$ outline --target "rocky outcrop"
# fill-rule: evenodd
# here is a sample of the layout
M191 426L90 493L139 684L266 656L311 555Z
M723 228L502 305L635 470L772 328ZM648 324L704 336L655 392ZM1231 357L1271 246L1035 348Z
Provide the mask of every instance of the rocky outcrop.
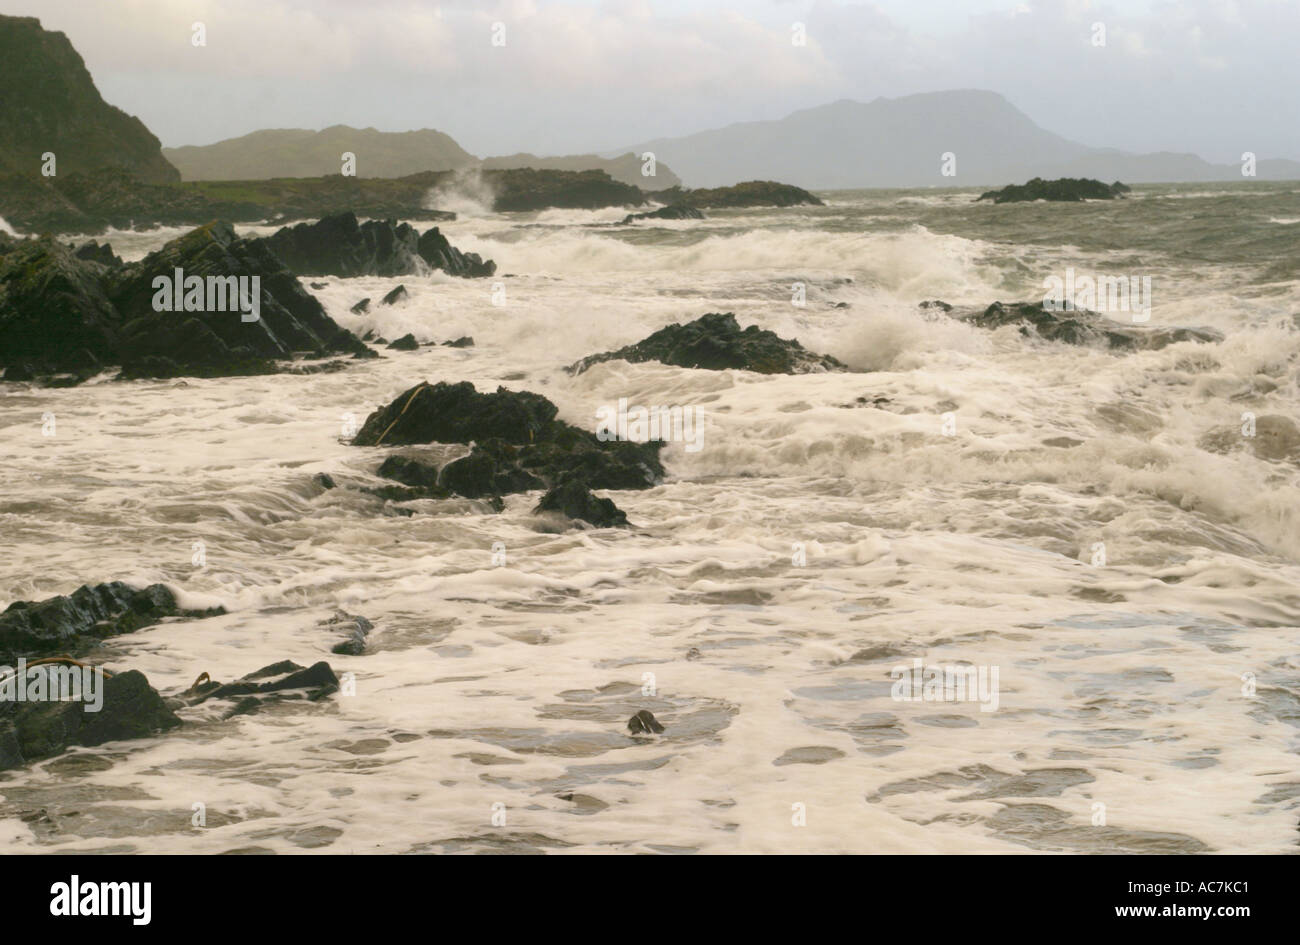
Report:
M1131 188L1117 181L1109 185L1097 180L1085 178L1064 178L1049 180L1035 177L1022 185L1009 185L1001 189L983 193L976 201L991 200L996 203L1032 201L1036 200L1074 202L1091 199L1102 200L1114 199L1130 192Z
M808 191L795 186L772 181L760 181L756 180L739 183L731 186L706 189L687 189L674 188L656 193L656 198L672 205L701 209L716 208L783 207L806 205L817 206L824 205L820 199Z
M609 499L594 496L588 488L578 481L570 480L549 490L534 509L534 513L557 513L570 519L584 521L596 527L625 527L628 523L626 515Z
M189 612L179 606L173 593L161 583L136 590L119 581L93 586L84 585L68 595L54 597L38 602L15 601L0 616L0 662L12 665L17 658L40 656L53 653L74 654L86 651L104 638L150 626L167 617L203 618L224 613L222 608Z
M40 179L44 153L54 153L56 175L90 172L104 168L120 169L141 180L156 183L179 181L180 173L162 157L160 142L139 120L103 101L82 59L63 33L44 30L36 18L0 16L0 61L3 65L4 92L0 94L0 172Z
M31 375L69 371L82 378L108 365L121 365L123 377L223 376L274 372L280 363L302 355L317 357L346 354L374 358L375 353L336 323L260 240L242 240L228 223L217 222L199 228L172 241L143 260L114 268L78 258L69 248L50 239L24 240L0 259L0 366L17 366ZM179 270L185 281L179 295L169 289ZM167 291L157 287L158 278L166 279Z
M195 707L214 700L220 703L234 703L216 707L215 718L223 719L254 713L267 704L289 700L317 701L338 691L339 679L328 662L320 661L307 668L286 660L262 668L239 679L225 684L208 679L206 672L188 690L168 697L167 702L173 708Z
M569 373L578 374L598 363L618 359L633 362L656 361L682 367L716 370L737 369L766 374L795 374L847 370L846 366L831 356L816 354L805 349L797 340L780 338L774 333L751 325L742 331L732 313L710 313L684 325L674 324L660 330L638 343L610 352L588 356L568 368Z
M656 219L674 220L687 219L705 219L704 214L694 207L678 204L674 204L648 212L629 214L620 222L625 225L639 220Z
M100 695L103 703L97 711L89 711L85 701L0 701L0 770L7 770L58 754L74 746L94 747L111 741L148 737L177 727L182 723L140 671L129 671L115 674L103 673ZM31 667L27 673L44 671L47 667ZM67 668L80 672L81 666Z
M484 170L481 176L495 194L493 209L498 212L531 211L553 208L580 209L597 209L613 206L642 206L646 199L637 187L616 181L602 170L572 171L520 168L508 170Z
M1216 342L1223 340L1222 334L1210 328L1166 327L1147 328L1127 325L1104 317L1096 312L1080 310L1053 310L1043 303L1010 303L994 302L985 309L959 309L948 306L944 309L951 317L960 319L982 328L998 328L1009 325L1017 326L1023 335L1034 334L1046 340L1077 345L1101 346L1123 350L1154 350L1183 341ZM927 303L929 312L939 311L944 302Z
M495 264L472 253L462 253L450 244L436 227L420 234L408 224L389 220L369 220L361 224L353 212L325 216L317 221L283 228L264 240L271 250L296 275L333 275L342 277L407 275L425 272L428 268L440 269L451 275L471 277L490 276L495 272Z
M1263 414L1254 419L1253 423L1243 422L1215 428L1201 438L1199 445L1207 451L1224 454L1239 450L1248 451L1261 460L1295 463L1300 463L1300 428L1294 419L1278 414Z
M531 392L514 392L499 388L494 393L480 394L467 382L452 384L419 384L368 417L352 444L366 446L453 443L474 444L469 454L440 466L431 460L407 455L390 455L378 469L380 475L403 484L393 498L441 497L451 492L468 498L489 498L576 482L588 489L645 489L662 479L664 472L658 457L663 442L600 441L595 434L556 419L557 408L549 400Z
M102 245L92 240L84 243L73 250L75 256L79 259L98 263L108 268L116 268L124 265L123 260L114 253L110 244L106 242Z

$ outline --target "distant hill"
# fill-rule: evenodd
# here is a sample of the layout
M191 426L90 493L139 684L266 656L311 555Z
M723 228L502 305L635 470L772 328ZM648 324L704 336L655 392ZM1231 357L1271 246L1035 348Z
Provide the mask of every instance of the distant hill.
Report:
M138 119L103 101L82 59L63 33L44 30L37 18L0 16L0 172L40 177L43 153L54 152L57 176L110 168L126 170L145 182L159 183L179 180L179 172L163 158L158 140Z
M253 180L314 177L340 173L343 152L356 154L356 177L396 178L425 171L451 170L476 163L477 159L459 146L449 135L430 129L404 132L380 132L373 128L357 129L340 124L317 131L301 129L267 129L208 145L164 149L164 154L179 170L185 180Z
M481 164L484 169L512 169L528 167L546 170L571 170L576 171L603 170L616 180L646 190L662 190L681 185L681 181L673 171L656 159L655 175L651 177L642 175L643 164L638 153L628 152L613 158L603 158L593 154L553 157L540 157L527 153L485 158Z
M267 129L204 146L190 146L164 149L163 154L178 168L184 180L254 180L311 177L340 173L342 153L356 154L356 177L396 178L427 171L445 171L480 165L485 170L532 168L543 170L604 171L620 182L647 189L664 189L681 184L676 175L663 164L657 164L655 177L642 177L640 158L631 152L613 157L583 155L544 157L523 153L479 160L446 134L429 129L405 132L388 132L337 125L318 131L299 129Z
M687 187L711 187L752 178L779 180L807 188L826 189L890 187L993 185L1039 177L1088 177L1129 182L1155 182L1189 180L1242 180L1239 165L1213 165L1194 155L1165 153L1141 155L1086 146L1045 130L996 92L960 89L864 102L845 100L793 113L783 119L741 123L682 137L657 139L617 151L654 152L659 161L670 163ZM1300 163L1284 160L1259 160L1256 174L1265 179L1300 179ZM956 156L956 176L941 176L941 157L949 151Z

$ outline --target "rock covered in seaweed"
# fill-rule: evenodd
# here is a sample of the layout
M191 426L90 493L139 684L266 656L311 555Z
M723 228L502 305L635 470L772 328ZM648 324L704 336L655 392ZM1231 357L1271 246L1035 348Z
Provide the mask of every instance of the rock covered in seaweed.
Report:
M634 362L655 361L682 367L715 370L737 369L766 374L795 374L847 370L846 366L833 357L808 351L797 340L780 338L773 332L752 325L742 330L732 313L709 313L689 323L667 326L635 344L610 352L588 356L568 368L570 373L579 374L598 363L618 359Z

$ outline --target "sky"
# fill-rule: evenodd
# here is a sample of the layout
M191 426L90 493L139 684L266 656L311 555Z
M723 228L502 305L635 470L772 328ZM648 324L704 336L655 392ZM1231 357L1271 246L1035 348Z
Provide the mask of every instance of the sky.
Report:
M447 132L473 154L600 152L743 121L779 118L793 111L845 98L863 100L962 87L998 91L1042 127L1084 144L1133 151L1189 151L1216 162L1236 162L1244 151L1300 160L1300 2L1296 0L878 0L872 4L816 0L529 0L422 2L417 0L0 0L0 13L38 16L45 27L67 33L107 101L141 118L166 146L209 143L262 128L319 128L338 123L396 131L427 127ZM207 45L193 45L195 23L203 23ZM801 26L806 43L792 42Z

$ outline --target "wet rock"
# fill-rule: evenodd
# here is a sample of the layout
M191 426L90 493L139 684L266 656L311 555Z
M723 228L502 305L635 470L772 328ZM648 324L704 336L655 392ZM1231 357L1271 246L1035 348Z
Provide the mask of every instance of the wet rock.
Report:
M322 628L345 634L345 638L331 648L331 652L338 655L359 656L364 654L367 636L373 628L373 623L364 617L353 615L341 610L318 625Z
M442 270L451 275L473 278L487 277L496 274L496 264L490 260L484 261L479 254L462 252L451 245L439 228L435 227L420 235L417 246L419 255L433 268Z
M24 382L34 380L36 375L29 364L21 363L11 364L4 370L3 375L0 379L12 382Z
M549 490L534 509L534 513L557 512L569 518L584 521L596 527L625 527L628 523L626 516L610 499L594 496L588 488L576 480L571 480Z
M383 499L396 502L427 498L447 498L453 495L451 491L439 484L439 471L436 467L412 457L394 455L387 458L377 471L379 475L403 484L401 486L369 488L364 490Z
M417 350L420 344L410 332L400 338L388 344L387 348L392 350L409 351Z
M1118 350L1156 350L1177 342L1192 341L1206 343L1223 341L1222 333L1208 328L1151 328L1130 326L1087 310L1059 311L1050 309L1043 302L1023 303L994 302L985 309L951 309L952 316L982 328L994 329L1008 325L1018 326L1021 334L1027 336L1032 332L1045 340L1077 345L1103 346Z
M1217 428L1211 431L1201 438L1199 445L1207 451L1226 454L1235 450L1248 450L1258 458L1269 461L1288 461L1294 463L1300 462L1300 428L1292 418L1281 415L1265 414L1257 417L1254 422L1253 435L1247 435L1250 429L1246 422Z
M79 259L100 264L109 268L115 268L124 265L123 260L114 253L109 243L100 244L92 240L82 244L74 249L74 255Z
M469 382L421 384L399 395L391 404L369 415L352 444L362 446L440 443L474 443L471 453L442 467L435 482L467 498L490 497L558 485L574 479L590 489L645 489L662 479L664 472L658 457L663 442L600 441L593 432L580 429L556 419L557 408L548 399L530 392L514 392L501 388L491 394L479 394ZM425 488L434 482L431 470L410 458L389 457L379 474Z
M170 696L169 701L174 707L193 707L215 700L235 703L219 712L218 717L225 718L252 713L269 703L287 700L303 700L315 702L338 691L340 682L328 663L320 661L307 668L287 660L264 667L233 682L224 684L209 680L204 673L189 690Z
M704 214L696 208L679 204L675 204L660 208L654 211L629 214L620 222L624 224L629 224L637 220L656 219L678 220L683 219L705 219Z
M1064 178L1049 180L1036 177L1021 185L1009 185L1001 189L983 193L976 201L991 200L996 203L1018 202L1039 200L1076 202L1088 199L1108 200L1120 197L1131 191L1129 187L1117 181L1109 185L1095 179L1079 178Z
M313 481L324 489L329 490L336 488L336 481L327 473L322 472L313 475Z
M218 615L226 611L219 607L201 611L187 611L180 608L173 593L164 585L156 583L138 591L120 581L92 586L84 585L69 595L50 598L39 602L16 601L0 614L0 662L11 664L20 656L28 657L52 653L73 654L85 651L104 638L146 627L173 616L195 619Z
M628 720L627 726L630 733L634 735L643 734L660 734L666 731L664 727L649 710L640 710Z
M618 359L633 362L656 361L682 367L716 370L737 369L766 374L795 374L847 370L846 366L831 356L816 354L805 349L797 340L780 338L774 333L751 325L742 331L732 313L710 313L684 325L673 324L656 332L640 342L615 351L590 356L568 367L569 374L579 374L598 363Z
M646 202L639 188L615 180L603 170L572 171L553 169L537 169L532 167L483 171L482 176L492 189L494 196L493 208L495 212L535 211L550 208L581 209L596 209L615 206L640 206Z
M444 346L456 348L465 348L474 347L475 343L473 337L469 336L463 336L454 340L443 342Z
M459 276L483 276L495 273L495 263L482 261L476 254L464 254L452 247L436 227L421 235L411 225L393 220L369 220L361 224L353 212L345 212L326 216L317 221L283 228L264 240L270 248L294 273L301 275L335 275L340 277L409 275L422 273L431 267Z
M349 310L353 314L364 314L368 312L370 300L367 296L353 305Z
M328 283L322 282L313 282L315 281L309 283L309 285L312 289L319 290L323 289L328 287Z
M112 741L146 737L180 726L181 722L139 671L129 671L112 675L104 674L100 711L88 711L85 701L0 701L0 771L58 754L72 746L92 747Z
M390 306L396 304L397 302L406 300L410 297L408 292L403 284L399 285L386 294L381 300L380 305Z
M66 372L79 373L87 351L100 360L115 360L120 320L116 309L104 290L104 268L78 259L69 248L50 238L18 241L12 250L0 256L0 362L29 374Z

